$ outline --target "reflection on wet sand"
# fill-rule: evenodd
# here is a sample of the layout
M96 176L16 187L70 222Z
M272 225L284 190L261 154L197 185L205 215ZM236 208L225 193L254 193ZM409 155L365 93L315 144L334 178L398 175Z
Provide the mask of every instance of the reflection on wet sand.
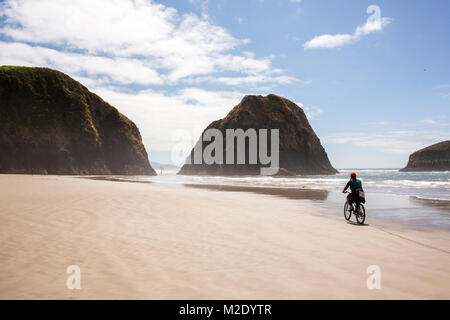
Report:
M146 180L135 179L128 176L121 177L113 176L95 176L87 177L83 176L79 178L94 180L105 181L123 182L140 183L144 183L148 184L152 183L152 181Z
M411 202L415 204L434 208L439 210L443 210L447 212L448 213L450 213L450 201L448 200L429 199L425 199L414 196L410 197Z
M272 195L279 196L291 199L297 199L320 200L326 200L329 192L325 190L306 189L294 188L283 188L253 187L243 186L221 185L199 184L184 184L184 186L191 188L206 189L211 190L222 191L249 192L261 194Z

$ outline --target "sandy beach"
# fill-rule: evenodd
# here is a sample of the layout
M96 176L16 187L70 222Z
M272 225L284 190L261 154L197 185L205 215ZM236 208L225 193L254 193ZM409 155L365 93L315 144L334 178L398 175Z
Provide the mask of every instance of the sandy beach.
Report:
M387 229L373 224L359 226L347 223L339 210L329 213L327 208L311 200L287 199L270 195L227 191L215 191L181 187L173 188L152 184L115 182L58 176L0 175L0 299L417 299L450 299L450 233L440 230L414 230L393 226ZM366 285L367 266L378 265L381 271L381 290L369 290ZM66 268L77 264L81 270L81 290L68 290Z

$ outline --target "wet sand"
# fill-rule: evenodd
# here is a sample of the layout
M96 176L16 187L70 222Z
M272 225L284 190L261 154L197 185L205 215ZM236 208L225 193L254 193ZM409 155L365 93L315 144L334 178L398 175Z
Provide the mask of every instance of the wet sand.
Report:
M152 184L125 183L54 176L0 175L0 241L0 299L296 299L375 299L450 298L450 237L448 232L437 230L424 231L384 229L372 225L360 226L346 223L340 213L328 214L327 207L306 199L292 200L270 195L235 191L213 191L195 188L173 188ZM81 290L68 290L66 269L70 264L81 267ZM377 264L381 269L381 290L368 290L366 268Z
M412 201L422 205L424 205L436 208L443 211L450 212L450 202L449 200L429 199L425 199L419 198L415 196L410 197Z
M200 184L184 184L185 187L191 188L221 191L246 192L284 197L284 198L293 199L321 200L326 200L328 195L328 191L324 190L320 190L292 188L282 188L260 187L237 186L229 185L222 185Z

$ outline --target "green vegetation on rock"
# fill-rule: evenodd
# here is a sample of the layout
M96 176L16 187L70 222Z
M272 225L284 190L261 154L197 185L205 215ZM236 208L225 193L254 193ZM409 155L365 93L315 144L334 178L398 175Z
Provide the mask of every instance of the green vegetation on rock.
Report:
M78 82L61 72L46 68L40 68L9 66L0 66L0 172L7 173L89 174L155 174L149 163L147 154L138 129L134 123L113 107Z

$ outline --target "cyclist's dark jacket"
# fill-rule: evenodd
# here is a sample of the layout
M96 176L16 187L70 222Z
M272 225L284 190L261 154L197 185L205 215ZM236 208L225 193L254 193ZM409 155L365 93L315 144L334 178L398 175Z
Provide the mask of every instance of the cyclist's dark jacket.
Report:
M358 179L352 180L354 179L350 179L348 183L346 185L344 189L344 191L348 189L350 186L350 188L353 193L356 192L357 189L362 189L362 184L360 180Z

